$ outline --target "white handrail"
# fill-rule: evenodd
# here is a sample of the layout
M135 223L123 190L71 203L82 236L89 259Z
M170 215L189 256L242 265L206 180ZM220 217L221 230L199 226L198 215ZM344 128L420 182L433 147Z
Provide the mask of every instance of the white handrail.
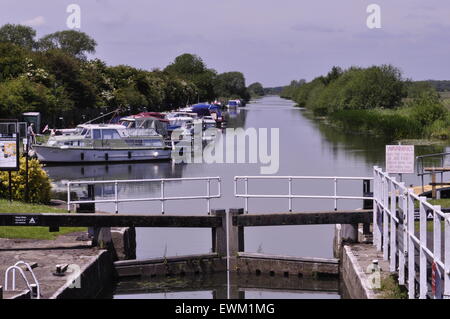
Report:
M13 277L12 286L12 290L13 292L16 288L15 281L15 270L18 270L24 280L26 285L30 292L31 295L32 293L32 289L22 269L19 267L15 265L7 268L5 272L5 291L8 291L8 282L9 272L12 270L14 270ZM39 299L39 294L38 297Z
M413 190L406 187L404 183L400 183L379 168L374 166L374 191L373 224L374 245L376 245L378 250L383 251L383 259L389 260L391 272L398 269L399 279L399 284L407 284L409 298L415 298L417 294L415 285L416 269L415 260L416 248L419 252L419 287L418 296L423 299L428 296L428 280L440 280L441 275L435 275L433 279L428 276L427 267L429 258L436 267L436 271L441 272L444 282L440 289L436 287L435 298L450 298L450 215L442 212L441 207L430 204L425 197L416 195ZM431 211L433 218L433 250L429 249L427 243L427 214ZM419 236L416 235L414 213L415 209L414 202L419 202ZM397 248L397 234L398 232L403 243L403 249ZM444 222L444 243L441 234L442 222ZM445 259L441 253L443 247L445 251Z
M115 203L115 211L117 214L119 209L118 205L119 203L128 202L151 201L161 201L161 213L164 214L165 210L164 202L171 200L187 200L202 199L206 200L207 208L207 212L209 215L211 211L211 207L210 203L211 199L220 198L221 196L221 177L188 177L186 178L171 178L149 179L117 180L85 181L71 181L67 182L67 210L70 212L71 205L75 204L92 203ZM96 185L98 184L102 185L109 184L114 185L114 199L93 199L71 200L71 185ZM155 182L160 184L161 196L157 197L125 198L119 198L118 184L145 183L155 183ZM206 195L184 196L165 196L165 184L171 182L188 182L191 181L206 181ZM217 181L217 194L211 194L211 181Z
M18 266L21 264L25 265L30 273L32 277L37 288L37 299L40 299L40 286L38 281L31 266L27 263L23 261L19 261L13 266ZM13 269L13 281L15 287L15 269Z
M245 198L245 212L248 213L248 202L250 198L285 198L289 200L289 211L292 212L292 199L334 199L334 209L337 210L337 204L338 200L373 200L373 197L361 196L356 196L338 195L338 181L343 180L350 181L373 180L373 177L351 177L329 176L234 176L234 194L236 198ZM292 183L293 180L329 180L333 181L334 187L334 195L311 195L293 194ZM288 180L288 194L275 194L271 195L267 194L249 194L249 180ZM238 185L239 181L244 181L244 193L238 193Z

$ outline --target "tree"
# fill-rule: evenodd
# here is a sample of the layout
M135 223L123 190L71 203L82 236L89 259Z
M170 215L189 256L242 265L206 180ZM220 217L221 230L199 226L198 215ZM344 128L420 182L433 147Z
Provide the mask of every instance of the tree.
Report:
M0 82L12 78L16 77L21 74L25 72L27 66L25 57L25 53L23 49L11 43L0 43Z
M0 28L0 43L8 42L24 48L30 50L34 48L36 44L35 41L36 31L32 28L28 26L10 24L6 24Z
M264 89L261 83L257 82L250 84L248 88L249 93L253 96L263 96L264 94Z
M60 49L65 52L77 58L85 60L87 53L95 54L95 49L97 44L95 40L91 38L86 34L82 32L73 30L66 30L53 33L45 36L39 40L37 45L40 51L44 51L52 49Z
M23 112L32 111L42 112L44 116L54 112L56 107L56 100L48 88L41 84L35 83L23 76L1 83L0 86L0 113L2 117L19 117Z
M175 58L174 62L166 67L165 71L169 73L187 76L191 76L201 74L207 71L206 66L200 57L196 55L192 54L185 53Z
M216 83L215 87L216 93L219 97L232 98L241 98L245 100L249 100L249 94L246 87L244 75L240 72L227 72L218 75L215 82Z
M208 69L200 57L196 55L186 53L175 58L174 62L164 69L165 72L191 82L198 88L198 100L213 100L216 96L214 85L214 82L217 75L216 71L212 69Z

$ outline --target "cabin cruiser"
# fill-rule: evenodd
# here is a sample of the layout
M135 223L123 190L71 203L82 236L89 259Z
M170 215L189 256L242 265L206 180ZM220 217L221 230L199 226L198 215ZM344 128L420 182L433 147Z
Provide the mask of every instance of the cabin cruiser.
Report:
M165 145L163 137L151 128L140 130L137 129L133 131L122 125L112 124L85 124L77 127L71 135L52 136L45 144L34 144L33 148L39 160L45 163L64 163L85 162L89 163L96 162L123 162L157 160L166 160L171 158L171 148Z
M226 106L228 108L235 108L241 106L241 101L239 100L229 100Z

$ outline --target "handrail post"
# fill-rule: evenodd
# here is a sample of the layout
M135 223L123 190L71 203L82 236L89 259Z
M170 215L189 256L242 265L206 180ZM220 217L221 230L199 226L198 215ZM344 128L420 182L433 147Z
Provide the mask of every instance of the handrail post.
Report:
M407 195L408 203L407 219L408 239L408 295L409 299L415 299L415 247L413 239L415 229L414 228L414 199L409 190Z
M245 213L248 214L248 179L246 176L245 181Z
M391 182L391 194L390 217L390 227L391 225L390 232L390 271L395 273L396 269L396 264L397 242L397 230L395 218L396 218L397 198L397 190L394 183L395 179Z
M420 251L419 274L419 295L420 299L426 299L428 289L427 282L427 260L425 250L427 246L427 228L426 230L427 222L427 216L426 209L423 203L426 201L426 197L423 196L419 197L420 201L419 213L420 223L419 230L420 234Z
M389 196L390 186L391 186L387 178L384 178L383 183L383 190L384 188L383 197L383 231L383 259L388 261L389 255L389 201Z
M164 196L165 198L164 189L164 180L161 180L160 187L161 185L161 209L163 216L164 214L164 209L165 211L164 202Z
M289 177L289 212L292 212L292 177Z
M437 205L435 207L434 205L433 218L433 248L434 262L435 264L442 259L441 255L442 243L442 239L441 234L442 236L441 227L441 223L440 216L434 211L439 211L441 210L441 206ZM439 299L442 295L442 290L440 291L437 290L437 286L436 289L435 299ZM436 278L436 281L441 279ZM447 246L446 249L450 249Z
M334 203L334 210L337 211L337 178L334 178L334 198L335 196Z
M115 196L115 213L118 214L118 182L116 181L114 182Z
M208 177L207 182L207 213L209 216L211 212L210 205L210 180Z
M69 214L70 212L70 202L71 198L70 193L70 186L71 182L69 182L71 181L67 182L67 210Z
M378 191L379 193L378 184L379 184L378 179L378 173L377 171L378 167L374 165L373 172L373 180L374 186L373 184L374 189L373 194L373 209L372 207L373 212L372 225L373 230L372 231L373 235L373 239L374 245L377 245L378 239L378 235L377 231L378 227L377 222L378 200Z
M444 296L443 294L444 299L450 299L450 213L446 214L446 218L444 220L445 225L444 228L444 235L445 259L444 280Z
M406 224L407 218L407 209L408 205L406 195L406 189L404 183L400 183L401 194L399 198L399 206L401 209L401 219L399 218L402 222L399 226L399 230L401 229L402 242L403 246L401 250L399 250L399 284L404 286L406 281L405 278L405 270L407 250L408 245L407 238Z

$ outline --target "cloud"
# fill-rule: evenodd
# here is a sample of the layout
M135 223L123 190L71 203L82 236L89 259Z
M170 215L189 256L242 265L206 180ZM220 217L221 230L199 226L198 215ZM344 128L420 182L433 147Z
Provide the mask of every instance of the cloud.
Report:
M329 27L316 25L311 25L297 24L299 25L295 25L290 29L297 31L308 32L327 33L338 33L343 32L343 30L338 28Z
M44 25L46 21L44 17L42 16L38 16L31 19L21 22L21 24L31 26L33 27L40 26Z

